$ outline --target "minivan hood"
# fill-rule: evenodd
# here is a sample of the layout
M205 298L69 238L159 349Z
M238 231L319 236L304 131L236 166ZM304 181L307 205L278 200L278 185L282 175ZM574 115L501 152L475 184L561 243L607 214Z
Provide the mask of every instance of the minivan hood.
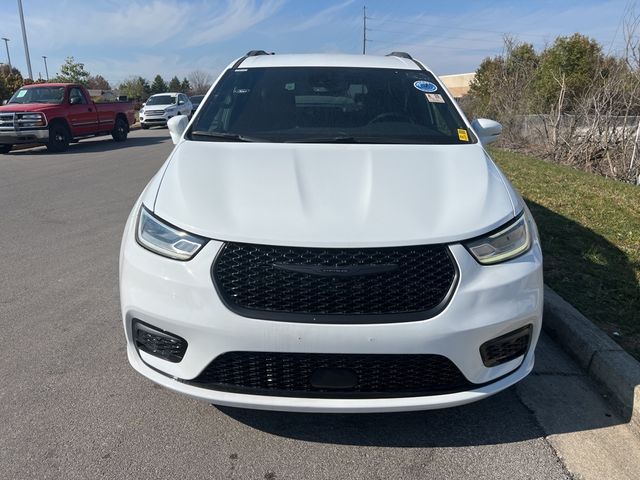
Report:
M161 218L192 233L219 240L278 245L340 247L410 245L451 242L471 238L495 228L514 217L517 200L507 181L479 144L461 145L385 145L252 143L183 141L175 149L165 171L153 204L145 199L145 203Z

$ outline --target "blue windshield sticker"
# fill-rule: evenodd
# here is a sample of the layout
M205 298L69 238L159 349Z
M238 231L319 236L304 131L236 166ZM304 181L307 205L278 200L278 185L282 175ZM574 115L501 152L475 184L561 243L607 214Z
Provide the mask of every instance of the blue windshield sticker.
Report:
M437 87L436 85L432 83L427 81L422 80L420 81L415 81L414 83L414 87L419 90L423 92L428 93L436 92L438 88Z

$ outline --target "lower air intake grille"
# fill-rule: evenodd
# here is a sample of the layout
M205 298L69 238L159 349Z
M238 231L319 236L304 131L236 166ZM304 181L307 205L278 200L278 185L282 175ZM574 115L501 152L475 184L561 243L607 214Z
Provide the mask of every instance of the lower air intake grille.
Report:
M187 348L187 344L186 340L169 332L167 332L135 319L134 319L132 327L135 344L138 349L152 355L174 363L180 362L183 358Z
M230 310L245 316L262 319L322 323L377 323L426 319L435 315L444 308L456 284L457 269L447 245L428 245L405 247L341 249L286 247L236 243L228 243L223 246L212 268L213 280L222 299Z
M196 379L184 382L198 387L237 393L303 397L364 398L419 396L441 394L473 389L480 386L468 381L454 364L446 357L429 354L325 354L246 352L228 352L216 358Z
M502 364L526 354L531 340L532 328L531 324L489 341L480 346L480 351L483 362L486 367L491 367Z

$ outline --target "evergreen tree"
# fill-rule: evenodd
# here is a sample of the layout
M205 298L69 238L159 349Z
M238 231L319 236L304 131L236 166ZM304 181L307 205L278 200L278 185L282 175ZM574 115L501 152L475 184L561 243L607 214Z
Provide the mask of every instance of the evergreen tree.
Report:
M180 90L181 92L186 94L190 94L191 90L191 88L189 80L185 77L182 82L181 85Z
M158 73L154 79L154 80L151 86L151 94L154 94L163 93L168 91L168 87L166 83L160 75Z
M179 92L181 88L181 84L180 81L177 76L174 76L170 81L168 85L168 90L172 92Z

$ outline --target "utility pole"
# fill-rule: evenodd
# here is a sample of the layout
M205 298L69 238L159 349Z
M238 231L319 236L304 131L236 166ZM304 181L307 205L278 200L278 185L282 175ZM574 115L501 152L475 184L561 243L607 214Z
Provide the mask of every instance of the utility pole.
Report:
M29 78L33 79L33 77L30 59L25 25L22 4L22 0L18 0L18 5L22 31L24 47L29 76Z
M47 56L42 56L43 60L44 60L44 64L45 68L46 76L47 81L49 81L49 77L47 63Z
M8 63L10 71L12 70L12 68L10 56L8 46L8 41L11 39L3 37L2 36L2 40L4 40L5 44L8 61Z
M366 54L366 41L367 43L366 34L367 29L366 24L367 19L366 12L366 6L363 6L363 47L362 51L363 55Z

